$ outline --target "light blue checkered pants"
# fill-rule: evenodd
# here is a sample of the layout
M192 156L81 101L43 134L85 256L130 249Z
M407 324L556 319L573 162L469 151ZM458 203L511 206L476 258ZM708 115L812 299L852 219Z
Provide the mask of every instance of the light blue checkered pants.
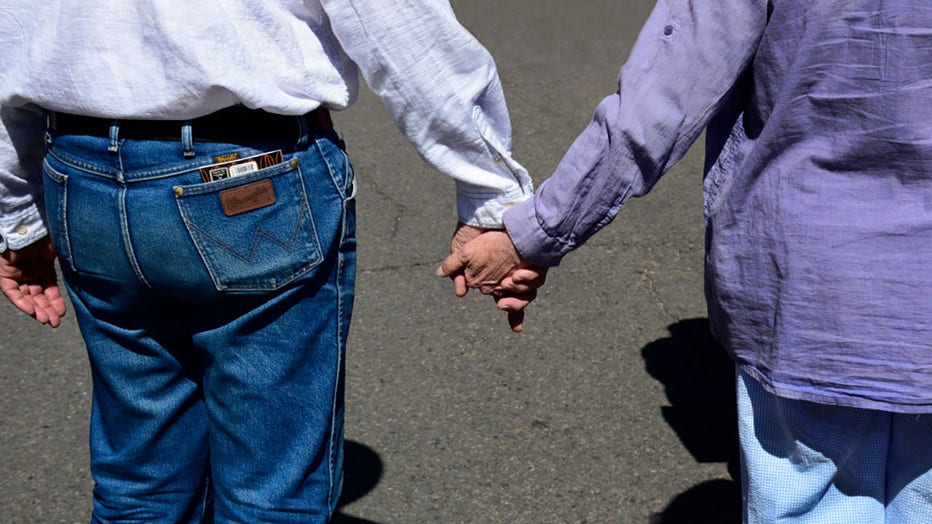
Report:
M748 524L932 524L932 414L921 416L834 406L782 398L769 393L754 379L739 370L736 375L741 449L744 522Z

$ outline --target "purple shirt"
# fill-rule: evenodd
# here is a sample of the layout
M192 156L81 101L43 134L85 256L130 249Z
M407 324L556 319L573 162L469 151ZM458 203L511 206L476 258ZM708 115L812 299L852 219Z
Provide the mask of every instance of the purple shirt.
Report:
M552 266L609 222L628 198L644 195L707 127L707 157L704 187L707 228L706 285L710 319L715 333L743 369L776 395L831 404L913 413L932 412L932 4L927 0L773 0L659 1L621 72L618 92L601 102L592 121L533 199L506 212L505 224L519 250L531 262Z

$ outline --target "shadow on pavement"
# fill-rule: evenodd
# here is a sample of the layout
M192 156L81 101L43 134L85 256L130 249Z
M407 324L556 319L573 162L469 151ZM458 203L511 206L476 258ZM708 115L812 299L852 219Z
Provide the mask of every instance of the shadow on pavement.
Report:
M374 489L380 480L384 469L382 461L377 453L369 447L357 442L346 440L344 444L344 482L341 496L337 510L331 520L331 524L379 524L379 523L361 518L355 517L342 513L343 507L363 497Z
M698 463L726 463L731 478L706 481L693 487L677 496L664 511L651 517L650 524L736 524L741 522L741 495L739 468L734 364L723 348L711 335L708 318L695 318L676 322L668 327L671 336L652 342L643 348L642 353L648 373L664 385L670 405L661 408L663 417Z

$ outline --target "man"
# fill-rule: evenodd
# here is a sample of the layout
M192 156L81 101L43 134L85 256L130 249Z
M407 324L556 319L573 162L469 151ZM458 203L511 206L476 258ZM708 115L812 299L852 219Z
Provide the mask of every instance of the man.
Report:
M459 220L454 248L486 229L500 227L502 211L531 194L529 175L510 155L510 123L496 69L486 50L457 22L448 2L400 2L380 0L228 1L47 2L15 0L0 7L0 236L0 284L7 298L38 321L56 327L65 311L53 268L56 252L90 358L93 380L91 447L95 522L325 522L333 512L340 494L343 423L343 356L353 297L355 258L353 173L327 112L348 107L357 95L357 67L425 161L457 180Z
M871 523L932 522L932 446L932 223L932 5L925 1L833 0L817 2L794 0L659 1L621 72L618 92L601 102L593 119L534 198L505 212L506 232L486 233L449 256L439 274L466 267L465 284L490 293L539 287L542 273L526 265L553 266L610 221L627 198L644 195L706 128L705 212L707 224L706 287L711 327L737 363L745 521L754 523L791 522ZM503 309L521 309L527 302L499 302Z

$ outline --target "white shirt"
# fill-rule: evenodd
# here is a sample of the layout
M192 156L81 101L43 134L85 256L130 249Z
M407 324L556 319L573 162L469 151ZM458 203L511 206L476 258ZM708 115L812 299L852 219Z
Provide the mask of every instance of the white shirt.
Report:
M500 227L505 208L529 197L532 191L529 173L511 157L510 121L494 62L483 46L458 23L447 0L94 0L5 0L0 8L0 242L0 249L24 247L46 234L40 203L43 109L97 117L147 119L189 119L238 103L279 114L302 114L321 106L338 111L351 105L358 93L357 66L373 92L382 99L396 123L427 163L456 179L460 220L481 227Z

